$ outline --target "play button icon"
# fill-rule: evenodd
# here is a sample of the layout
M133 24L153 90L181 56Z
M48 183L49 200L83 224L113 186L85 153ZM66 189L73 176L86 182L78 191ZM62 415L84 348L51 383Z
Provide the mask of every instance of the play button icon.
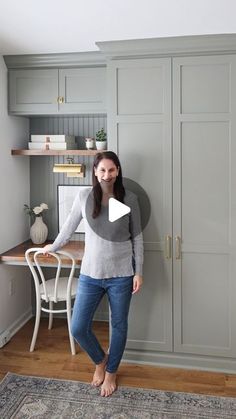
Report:
M110 222L113 222L119 219L130 212L131 211L130 207L113 198L110 198L109 200L108 213L108 218Z
M150 202L146 192L139 184L128 178L123 178L123 182L125 189L125 195L123 203L117 199L110 197L107 204L101 203L101 207L99 217L93 217L94 205L94 194L92 188L85 188L84 193L87 195L85 207L85 215L86 221L95 234L101 238L115 243L120 242L129 241L132 233L132 238L137 237L145 228L150 218L151 208Z

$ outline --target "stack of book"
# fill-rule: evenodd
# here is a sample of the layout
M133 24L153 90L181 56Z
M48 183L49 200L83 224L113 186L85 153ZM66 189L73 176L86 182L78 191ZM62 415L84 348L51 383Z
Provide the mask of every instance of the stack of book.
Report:
M31 135L31 140L28 144L28 148L32 150L68 150L66 149L71 150L77 149L77 146L75 140L75 136L65 135Z

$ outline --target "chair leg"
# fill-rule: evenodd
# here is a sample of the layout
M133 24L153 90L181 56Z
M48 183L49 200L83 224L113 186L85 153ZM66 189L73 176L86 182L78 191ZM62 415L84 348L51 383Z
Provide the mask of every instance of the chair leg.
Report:
M30 347L30 352L33 352L35 347L36 340L37 338L40 321L41 307L41 302L40 298L38 299L36 299L36 314L34 330L32 339Z
M52 329L53 321L53 313L51 313L53 312L49 313L49 317L48 330L51 330ZM53 310L53 301L50 301L49 304L49 309L52 310Z
M76 354L75 345L74 339L71 333L71 301L67 301L67 320L68 328L70 343L71 351L72 355L74 355Z

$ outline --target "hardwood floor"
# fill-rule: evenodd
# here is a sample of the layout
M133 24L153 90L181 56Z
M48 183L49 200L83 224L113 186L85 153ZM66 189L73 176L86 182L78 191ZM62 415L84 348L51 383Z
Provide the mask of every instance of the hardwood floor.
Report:
M36 344L36 350L32 353L28 352L33 330L33 320L27 323L11 340L11 341L0 350L0 379L2 379L8 371L20 374L81 381L90 382L93 374L94 367L92 362L84 352L77 345L77 355L73 356L70 353L66 321L63 319L55 319L52 331L47 330L47 323L46 319L42 319ZM130 364L122 363L119 368L118 381L118 385L174 391L189 392L205 394L229 396L236 397L236 375L201 371L158 367L148 365ZM94 328L96 334L98 338L102 343L105 349L108 345L108 328L107 323L101 322L96 322Z

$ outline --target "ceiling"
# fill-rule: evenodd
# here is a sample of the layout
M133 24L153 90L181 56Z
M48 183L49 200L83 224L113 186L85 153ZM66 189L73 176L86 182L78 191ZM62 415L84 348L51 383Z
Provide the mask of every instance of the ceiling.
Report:
M6 55L13 54L29 54L92 51L97 50L95 42L117 40L190 35L209 34L236 33L236 0L99 0L0 0L0 54Z

